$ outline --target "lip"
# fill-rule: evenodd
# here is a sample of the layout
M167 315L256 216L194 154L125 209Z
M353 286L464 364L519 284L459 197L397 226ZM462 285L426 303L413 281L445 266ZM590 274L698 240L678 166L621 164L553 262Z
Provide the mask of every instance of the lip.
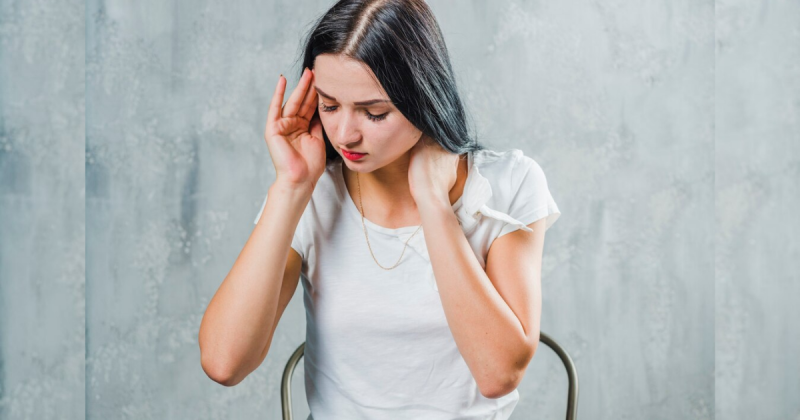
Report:
M344 149L341 149L343 154L347 159L355 161L360 159L364 157L367 153L357 153L348 151Z

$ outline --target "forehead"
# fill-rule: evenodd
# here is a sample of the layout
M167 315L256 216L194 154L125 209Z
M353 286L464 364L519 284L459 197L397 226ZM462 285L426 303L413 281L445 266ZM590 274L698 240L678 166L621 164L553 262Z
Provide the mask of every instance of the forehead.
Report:
M389 99L387 95L369 67L363 63L340 55L322 54L315 58L314 67L315 85L328 94L335 97L340 102L347 103L375 99Z

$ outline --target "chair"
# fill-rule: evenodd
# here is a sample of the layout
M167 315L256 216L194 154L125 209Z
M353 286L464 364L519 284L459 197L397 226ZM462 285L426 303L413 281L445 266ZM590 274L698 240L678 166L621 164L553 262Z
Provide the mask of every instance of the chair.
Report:
M578 379L576 367L573 361L569 355L558 343L545 333L540 332L540 341L549 347L556 353L563 363L566 369L568 378L568 390L566 420L575 420L577 415L578 389ZM293 420L291 400L291 382L294 371L300 359L304 355L305 341L296 349L287 362L282 378L281 387L281 401L283 420Z

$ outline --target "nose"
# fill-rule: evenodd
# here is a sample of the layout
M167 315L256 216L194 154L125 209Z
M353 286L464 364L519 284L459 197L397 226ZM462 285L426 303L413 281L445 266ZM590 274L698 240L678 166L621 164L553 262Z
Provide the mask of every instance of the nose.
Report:
M350 149L352 145L359 141L361 138L356 119L352 113L342 111L340 114L341 116L338 126L337 133L337 143L340 148Z

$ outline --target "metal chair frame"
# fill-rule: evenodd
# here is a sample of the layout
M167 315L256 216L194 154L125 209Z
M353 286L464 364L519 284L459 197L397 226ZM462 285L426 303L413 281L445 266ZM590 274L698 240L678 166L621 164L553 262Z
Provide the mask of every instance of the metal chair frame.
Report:
M579 388L577 369L572 359L565 349L547 334L540 332L540 341L552 349L560 358L566 369L568 377L568 390L566 420L575 420L577 415L578 394ZM305 341L293 352L287 363L283 373L281 385L281 395L282 417L285 420L293 420L291 398L291 384L293 374L297 365L304 354Z

